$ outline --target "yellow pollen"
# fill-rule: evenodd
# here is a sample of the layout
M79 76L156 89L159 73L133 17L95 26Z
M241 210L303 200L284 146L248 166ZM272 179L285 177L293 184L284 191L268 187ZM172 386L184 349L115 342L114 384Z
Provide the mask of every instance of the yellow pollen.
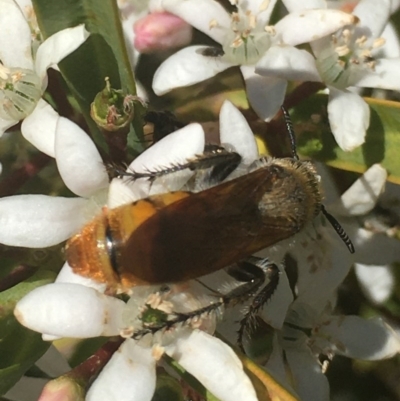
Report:
M256 27L256 16L253 14L249 14L248 16L248 20L249 26L252 30L253 29Z
M163 301L158 307L157 309L166 313L167 314L171 314L173 311L173 304L171 302L167 301Z
M367 40L367 37L364 35L356 39L355 43L360 46L364 45Z
M268 8L270 1L268 0L264 0L261 4L259 8L259 10L260 12L266 10Z
M211 29L218 26L218 23L216 19L212 19L209 24L209 28Z
M14 84L18 82L26 75L19 71L17 72L16 72L11 76L12 80L12 81Z
M276 33L274 26L270 25L271 26L265 26L264 30L269 34L271 35L275 35Z
M338 60L338 64L343 68L345 67L345 62L342 60Z
M371 58L372 56L371 52L367 49L366 49L364 50L360 53L360 55L361 57L366 58Z
M381 37L382 38L379 38L375 39L372 45L373 48L377 48L381 47L385 44L386 40L385 39Z
M152 351L152 356L156 361L160 360L163 355L165 350L164 349L163 347L157 344L153 346Z
M2 64L0 62L0 78L5 80L6 79L7 79L10 73L10 69L6 67Z
M243 40L241 36L239 35L237 36L236 36L232 43L230 47L236 48L240 47L243 43Z
M147 299L146 302L146 304L150 306L151 308L156 309L158 308L162 301L160 296L159 293L154 293L156 294L150 294Z
M348 43L348 42L352 35L349 29L344 29L342 33L342 36L346 43Z
M340 57L344 56L350 53L350 50L348 46L347 45L343 45L335 48L335 51L339 56Z
M234 22L240 22L240 17L238 13L237 12L233 12L231 15L233 23Z
M120 331L120 336L124 338L131 338L134 333L134 327L132 326L125 328Z

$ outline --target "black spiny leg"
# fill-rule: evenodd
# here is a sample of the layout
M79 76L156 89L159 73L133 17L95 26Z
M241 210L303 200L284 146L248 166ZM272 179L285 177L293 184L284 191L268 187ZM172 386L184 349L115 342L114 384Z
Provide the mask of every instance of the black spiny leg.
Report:
M180 171L187 169L194 171L211 169L209 179L211 183L218 183L224 180L230 173L234 171L241 161L241 156L235 152L226 150L226 149L218 145L206 145L204 153L186 161L187 162L159 168L155 170L149 170L145 172L137 172L130 170L125 171L124 167L115 165L111 165L107 166L108 171L114 173L113 176L123 177L127 177L133 181L143 178L153 181L158 178Z
M247 300L255 295L260 287L264 283L265 277L264 270L271 266L266 259L251 257L231 268L228 272L231 276L244 283L225 294L221 294L219 300L201 308L185 313L172 312L162 320L145 325L140 329L133 333L132 338L139 339L148 334L155 334L160 331L164 330L168 330L183 324L190 324L191 320L196 320L196 323L201 317L205 317L213 313L217 313L223 307L231 307Z
M258 313L269 300L272 296L276 290L279 283L279 276L280 274L277 265L270 263L267 268L265 274L270 280L268 284L255 296L248 310L245 315L240 321L240 326L238 332L238 345L244 353L243 339L245 332L251 329L253 322L255 322Z

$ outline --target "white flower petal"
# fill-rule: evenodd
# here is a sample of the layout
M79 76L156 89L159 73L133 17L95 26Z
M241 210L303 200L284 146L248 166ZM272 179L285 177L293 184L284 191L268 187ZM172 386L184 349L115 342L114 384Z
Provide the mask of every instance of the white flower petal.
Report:
M283 102L286 91L287 81L274 77L264 77L255 74L255 66L241 66L240 68L244 77L246 86L246 90L249 102L255 111L263 120L268 121L272 119L279 110Z
M400 43L398 35L396 30L392 24L388 23L385 28L383 32L381 37L385 38L385 43L380 53L378 54L382 54L383 58L396 58L400 57Z
M265 366L267 371L282 385L286 388L290 388L290 386L287 375L287 371L284 360L284 352L279 341L277 332L275 332L273 336L273 340L272 351Z
M221 59L223 58L207 57L197 52L205 48L205 46L191 46L181 50L174 54L161 64L154 75L152 87L155 93L160 96L170 91L175 88L189 86L215 76L217 74L232 66L232 64Z
M89 197L97 191L108 186L108 176L101 157L93 142L89 137L81 128L71 121L63 117L59 117L56 129L55 149L57 166L65 184L72 191L76 194L83 197Z
M156 377L155 361L151 354L151 349L142 348L132 340L127 339L114 354L90 388L85 399L87 401L150 401L155 391Z
M339 214L346 215L357 216L366 214L372 210L375 206L379 197L384 190L387 177L387 171L379 164L374 164L358 179L353 184L348 190L344 192L340 199L340 204L335 209Z
M282 0L283 3L289 12L300 11L307 9L323 9L327 8L327 4L325 0L304 0L300 2L297 0Z
M78 274L74 273L68 262L65 262L56 279L54 283L60 283L79 284L88 287L93 288L99 292L104 293L106 289L107 285L104 283L100 283L87 277L84 277Z
M300 233L295 245L289 252L297 261L298 265L298 273L297 292L298 296L295 302L304 303L311 305L319 314L329 300L330 301L337 288L342 282L348 273L353 261L354 257L347 249L345 245L341 239L330 225L325 226L320 224L317 218L307 226L302 233ZM355 238L345 229L351 239Z
M167 11L178 16L192 26L206 34L219 43L221 43L226 33L216 27L210 29L210 22L215 19L221 27L228 28L231 23L230 17L226 10L217 2L213 0L187 0L183 1L177 0L151 0L149 4L149 8L151 12L157 12Z
M390 13L392 14L396 12L399 9L400 5L400 1L398 0L392 0L391 3Z
M32 40L30 28L21 10L13 0L0 0L0 61L7 67L11 67L24 68L33 70L33 63L31 51L31 40Z
M256 73L265 76L272 76L284 79L304 81L322 81L317 70L314 57L307 50L302 50L289 46L272 46L264 55L257 64L255 69Z
M347 91L342 91L334 88L330 88L328 110L329 119L332 132L339 146L346 151L350 151L364 143L365 139L366 131L369 125L370 115L369 105L357 94Z
M0 139L1 137L7 129L13 126L19 122L16 120L7 120L0 117Z
M393 271L390 265L368 265L357 263L355 263L355 273L361 285L362 290L366 297L374 303L379 305L387 301L394 291L395 285L395 279Z
M267 2L264 0L251 0L246 2L246 9L250 11L255 15L257 15L257 22L260 26L264 26L268 25L270 18L276 4L277 0L271 0ZM265 8L266 3L267 7Z
M88 201L78 198L72 198L54 197L42 195L19 195L15 196L5 197L0 199L0 243L13 246L19 246L37 248L48 247L59 243L67 239L81 227L86 221L85 208Z
M35 61L35 66L36 72L43 82L46 76L46 72L49 67L56 64L78 48L88 38L89 34L86 30L83 24L72 28L65 29L54 34L45 40L38 48Z
M359 25L361 32L367 36L371 36L375 38L379 37L382 33L390 17L391 9L391 0L380 0L379 3L374 0L362 0L357 4L352 13L360 19Z
M262 315L264 320L274 328L281 329L285 319L288 309L290 305L293 301L293 294L285 271L279 271L279 281L278 286L271 298L262 310Z
M221 108L219 117L220 121L220 140L222 144L230 144L242 157L242 163L249 164L258 158L258 150L254 135L251 129L243 115L230 101L225 100Z
M42 340L45 341L53 341L63 338L59 336L55 336L47 334L42 334Z
M203 152L205 143L204 132L200 124L194 123L186 126L165 137L140 155L132 162L128 169L137 172L141 172L156 171L168 167L179 165L185 163L190 159ZM141 193L141 198L154 194L163 193L178 190L185 184L193 174L193 171L187 169L174 173L168 174L155 180L152 184L148 179L135 180L132 190L135 193Z
M366 320L356 316L339 316L331 318L330 322L325 324L320 327L322 336L326 335L332 337L338 346L335 352L356 359L373 360L377 360L391 357L400 351L400 343L399 338L389 325L379 318Z
M45 285L32 291L18 302L14 311L15 316L21 324L35 331L56 336L79 338L87 338L101 336L109 336L118 335L122 327L122 312L125 307L125 303L119 299L102 294L94 289L78 284L58 283Z
M399 241L395 238L391 238L384 234L377 234L369 230L359 227L345 225L344 227L349 236L353 239L354 245L357 251L357 262L367 264L384 265L400 261L400 252Z
M329 385L327 377L322 373L320 364L314 356L313 356L308 348L296 348L292 349L286 349L286 358L290 368L291 377L294 383L295 383L294 388L301 400L314 401L329 401Z
M244 372L242 364L232 349L220 340L202 331L194 330L176 341L173 345L165 346L166 353L173 358L186 370L198 380L215 396L222 401L228 401L247 400L245 401L257 400L254 388L250 380Z
M111 181L109 188L108 195L108 207L112 209L120 206L126 204L134 202L142 197L142 194L138 189L135 193L135 189L138 186L135 186L127 180L116 178Z
M21 131L24 138L34 145L38 149L44 153L52 157L55 157L55 151L54 147L55 141L55 135L56 127L59 116L57 112L44 100L40 99L32 113L23 120L21 127Z
M178 164L186 163L188 159L192 158L196 155L203 152L205 143L204 132L200 124L196 123L192 123L168 135L152 146L140 155L130 164L129 169L138 172L146 172Z
M326 36L336 31L346 25L350 25L356 22L355 17L351 14L336 10L319 9L313 10L307 10L292 12L280 20L275 26L277 41L281 44L286 44L294 46L299 44L313 41Z
M400 90L400 58L395 58L391 59L377 59L376 64L374 71L368 74L362 76L356 80L355 85L358 87L366 87L386 89Z

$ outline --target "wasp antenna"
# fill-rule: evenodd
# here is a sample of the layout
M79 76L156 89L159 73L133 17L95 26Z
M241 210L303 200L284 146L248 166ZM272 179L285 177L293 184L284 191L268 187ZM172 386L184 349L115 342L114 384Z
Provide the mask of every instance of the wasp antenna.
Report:
M350 252L350 253L354 254L355 250L354 246L351 240L343 228L337 220L327 211L323 205L321 205L321 211L330 223L339 236L345 244Z
M295 137L294 131L293 124L288 111L284 106L281 106L281 108L284 118L288 134L289 134L290 141L292 153L292 157L296 160L299 160L299 155L298 157L297 151Z

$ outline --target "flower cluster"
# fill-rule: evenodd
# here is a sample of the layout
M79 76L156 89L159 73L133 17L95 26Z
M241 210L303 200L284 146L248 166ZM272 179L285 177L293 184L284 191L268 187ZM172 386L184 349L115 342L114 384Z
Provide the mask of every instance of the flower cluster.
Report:
M80 7L68 25L44 40L40 28L47 17L38 1L35 5L39 24L29 0L0 0L0 134L2 143L13 140L12 127L55 164L64 186L72 195L25 193L0 197L0 255L4 246L40 249L55 246L63 247L63 265L54 282L35 288L23 297L14 295L14 276L0 283L11 295L14 316L20 324L42 335L42 340L110 338L96 354L59 379L48 382L40 401L52 399L101 400L150 401L156 391L158 367L178 364L219 400L260 400L269 392L293 393L299 400L328 400L330 391L326 371L335 354L368 361L390 358L400 352L400 340L393 322L378 316L367 319L337 307L339 287L353 267L361 290L372 305L383 304L396 289L392 265L400 259L398 239L371 230L360 222L377 206L389 174L376 158L365 160L365 172L340 195L325 166L298 159L292 124L284 107L285 133L291 146L290 157L282 158L264 154L262 141L254 135L276 119L290 89L308 81L318 82L327 96L327 115L332 133L341 150L350 151L364 143L371 112L359 88L399 89L399 44L387 22L398 6L395 0L360 0L350 13L329 7L324 0L235 0L150 0L146 2L120 0L106 10L114 13L118 35L109 35L102 6L82 21ZM147 105L141 97L126 90L154 52L159 66L142 93L165 95L174 89L201 83L234 66L244 80L244 95L255 112L239 110L222 92L208 105L218 122L196 122L207 118L154 111L156 103ZM87 82L69 80L77 72L58 76L68 88L61 103L48 81L47 72L78 49L91 36L84 48L115 50L116 60L98 60L99 68ZM128 110L130 120L110 131L107 113L102 126L88 117L91 97L107 110L117 92L123 109L113 108L113 118ZM245 355L254 353L253 333L260 325L263 342L272 345L266 355L255 355L274 380L273 391L265 383L266 372L254 374L248 359L229 345L237 343ZM107 94L93 89L110 64L118 68L121 89L113 90L111 78L105 75ZM148 137L141 132L152 131L153 143L142 152ZM0 164L2 177L8 173L8 159ZM121 43L112 45L107 40L120 37ZM194 28L205 34L200 43ZM180 219L172 223L169 214ZM76 81L86 88L75 88Z

